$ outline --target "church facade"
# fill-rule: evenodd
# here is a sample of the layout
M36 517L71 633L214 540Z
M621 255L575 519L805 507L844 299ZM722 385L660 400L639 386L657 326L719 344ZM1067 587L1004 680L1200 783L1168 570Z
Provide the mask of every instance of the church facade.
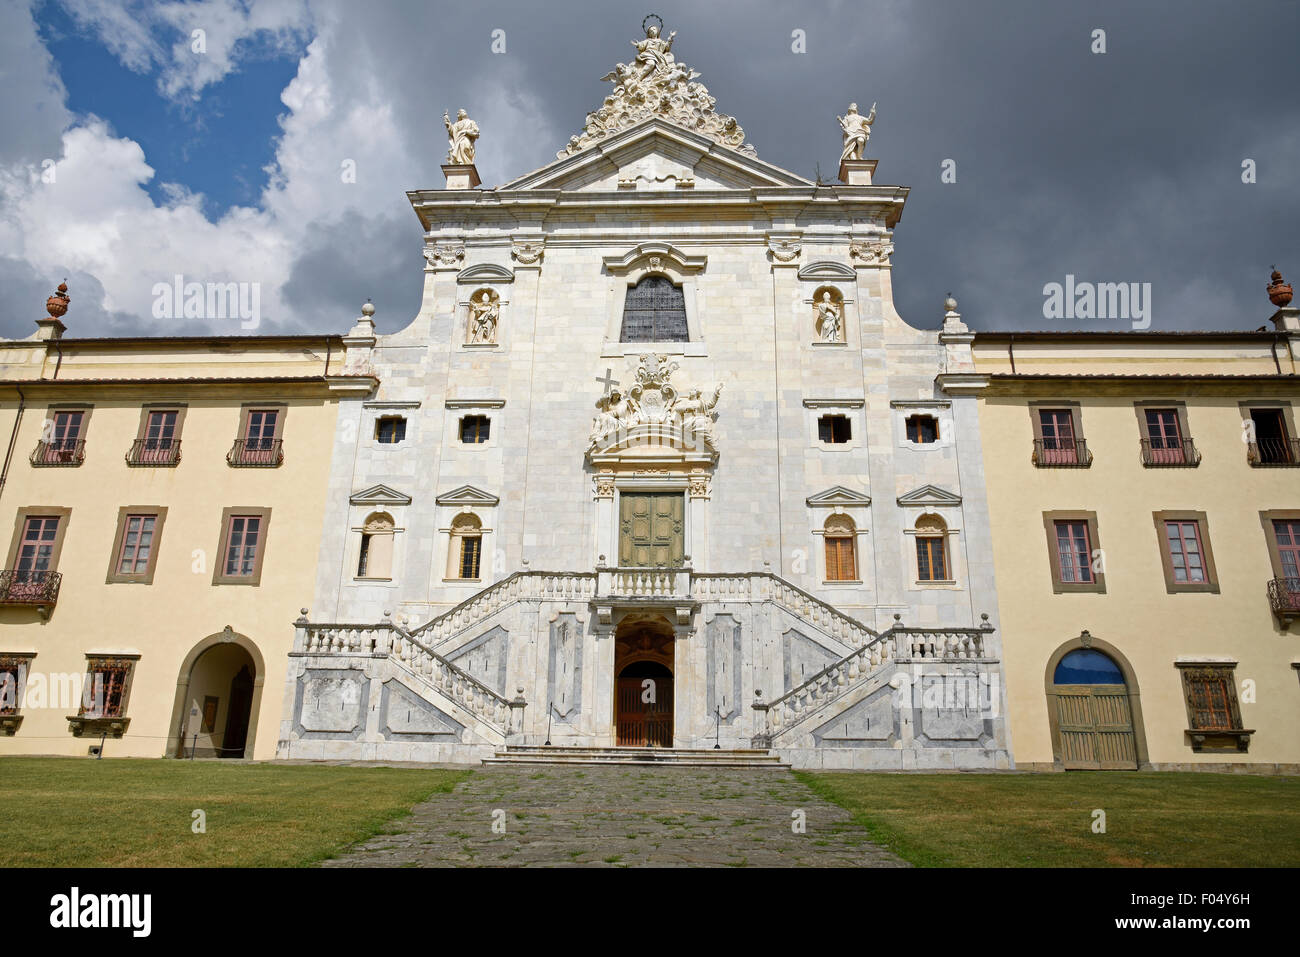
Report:
M453 124L446 187L407 194L426 234L422 308L406 328L380 334L370 305L345 340L349 373L377 379L373 396L342 395L314 599L299 623L286 681L280 757L476 761L511 746L770 748L798 766L897 769L1010 767L995 587L969 333L951 303L941 333L910 327L893 307L889 260L908 189L874 183L875 162L862 157L873 116L847 113L840 185L820 185L764 162L652 26L632 63L617 65L610 95L553 163L494 189L480 189L472 160L478 127L462 113Z

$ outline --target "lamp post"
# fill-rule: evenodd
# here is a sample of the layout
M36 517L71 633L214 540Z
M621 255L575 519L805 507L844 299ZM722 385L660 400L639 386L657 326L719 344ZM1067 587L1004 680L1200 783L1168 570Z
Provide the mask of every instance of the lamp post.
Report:
M715 706L715 743L714 750L720 750L720 721L721 715L720 706Z

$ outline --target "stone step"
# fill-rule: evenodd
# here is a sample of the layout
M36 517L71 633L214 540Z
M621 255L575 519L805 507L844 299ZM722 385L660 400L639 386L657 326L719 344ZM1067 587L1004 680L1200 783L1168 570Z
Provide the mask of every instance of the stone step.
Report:
M515 746L496 751L492 757L483 759L483 765L621 765L784 769L789 767L779 756L763 749L677 749L621 747Z

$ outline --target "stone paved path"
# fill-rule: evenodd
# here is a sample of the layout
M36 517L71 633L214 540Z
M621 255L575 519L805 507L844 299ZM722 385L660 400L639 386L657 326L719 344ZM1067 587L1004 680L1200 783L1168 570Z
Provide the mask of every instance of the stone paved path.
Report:
M450 794L440 794L415 807L411 817L391 825L395 833L380 835L323 864L327 866L908 866L896 856L871 842L846 811L817 797L788 771L691 768L515 766L478 768ZM792 811L806 813L806 833L794 834ZM493 832L493 811L502 810L505 833Z

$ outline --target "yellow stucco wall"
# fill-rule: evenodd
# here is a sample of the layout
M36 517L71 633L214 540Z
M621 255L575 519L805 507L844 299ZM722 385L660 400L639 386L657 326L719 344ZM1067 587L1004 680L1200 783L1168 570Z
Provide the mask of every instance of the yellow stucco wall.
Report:
M0 493L0 526L7 555L20 507L52 506L72 509L57 569L63 576L59 599L47 622L32 608L0 607L0 653L34 652L33 673L85 673L87 652L139 653L127 710L131 722L124 738L106 742L105 756L162 756L179 721L173 711L181 665L198 644L229 628L255 646L264 664L253 757L273 758L280 725L287 658L299 609L311 600L337 411L336 400L322 380L309 384L29 386L6 483ZM148 347L121 346L114 377L321 375L325 341L318 352L311 343L275 347L251 370L237 353L218 362L202 349L188 349L190 365L156 364ZM260 585L213 585L223 510L235 506L271 508ZM163 506L167 508L153 584L106 583L121 506ZM239 432L241 404L254 401L286 404L283 465L277 468L231 468L225 458ZM30 463L50 401L91 403L84 464L75 468L35 468ZM139 428L142 403L185 403L181 462L176 468L131 468L123 460ZM72 737L66 718L76 707L25 708L22 725L13 737L0 736L0 753L86 754L92 739ZM0 433L7 443L17 411L12 387L0 381ZM68 346L60 379L104 376L102 368L83 377L76 346ZM32 379L30 364L5 363L0 379ZM220 695L224 714L229 680Z
M1119 650L1136 672L1149 759L1155 766L1233 763L1300 764L1300 674L1291 664L1300 661L1300 623L1283 630L1271 612L1265 587L1274 574L1259 512L1272 509L1300 509L1300 469L1254 468L1247 465L1239 400L1283 397L1300 407L1300 391L1294 383L1230 383L1061 381L1052 383L996 379L979 402L998 592L1012 742L1016 764L1052 764L1053 752L1044 679L1050 656L1084 629ZM1244 727L1256 729L1247 753L1194 753L1184 732L1189 722L1177 658L1233 658ZM1104 551L1106 594L1053 592L1043 512L1064 510L1095 511L1099 544ZM1205 512L1221 593L1168 594L1153 511L1192 510ZM1139 457L1139 426L1133 403L1156 399L1185 401L1190 434L1204 458L1198 468L1144 468ZM1033 434L1029 401L1080 401L1083 434L1095 458L1091 468L1036 468L1031 462ZM1045 362L1027 367L1018 344L1016 355L1019 372L1193 372L1182 357L1136 346L1127 361ZM1257 349L1234 364L1229 350L1218 362L1215 373L1261 373ZM979 371L1002 372L1003 349L975 350ZM1254 702L1249 702L1242 683L1254 681Z

